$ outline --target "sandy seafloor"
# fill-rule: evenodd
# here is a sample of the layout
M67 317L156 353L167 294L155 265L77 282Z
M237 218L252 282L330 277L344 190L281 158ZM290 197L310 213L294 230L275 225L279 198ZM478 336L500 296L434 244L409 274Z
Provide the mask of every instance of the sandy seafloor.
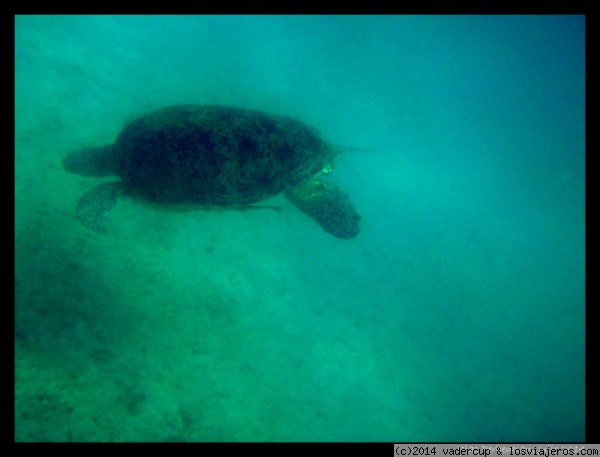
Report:
M15 441L571 441L584 439L584 197L585 179L584 124L584 21L583 17L333 16L208 16L17 16L16 21L15 270ZM87 231L73 216L78 196L109 178L88 178L66 173L59 162L70 149L110 144L128 121L153 109L177 103L228 104L293 116L316 127L332 143L365 150L341 154L329 179L347 191L362 216L360 235L350 241L333 238L281 196L268 201L284 211L164 212L122 198L107 216L108 234Z

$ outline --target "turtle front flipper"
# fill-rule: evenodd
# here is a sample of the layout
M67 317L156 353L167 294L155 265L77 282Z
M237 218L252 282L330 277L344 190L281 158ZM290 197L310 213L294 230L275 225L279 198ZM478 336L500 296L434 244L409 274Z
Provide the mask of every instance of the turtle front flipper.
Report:
M338 238L347 239L355 237L359 231L360 216L350 201L348 195L335 185L315 177L304 181L286 191L284 195L302 211L316 221L327 232Z
M119 181L100 184L80 197L77 204L75 217L86 227L96 232L102 233L106 232L103 215L113 208L116 203L118 195L122 193L124 188L123 183Z

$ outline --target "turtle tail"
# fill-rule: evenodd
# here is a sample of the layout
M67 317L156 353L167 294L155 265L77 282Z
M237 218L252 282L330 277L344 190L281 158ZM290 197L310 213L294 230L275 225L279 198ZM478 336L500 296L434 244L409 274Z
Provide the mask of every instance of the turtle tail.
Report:
M74 150L68 154L62 161L63 168L69 172L85 176L97 177L101 177L115 174L112 162L112 146L103 146L105 147L86 148Z

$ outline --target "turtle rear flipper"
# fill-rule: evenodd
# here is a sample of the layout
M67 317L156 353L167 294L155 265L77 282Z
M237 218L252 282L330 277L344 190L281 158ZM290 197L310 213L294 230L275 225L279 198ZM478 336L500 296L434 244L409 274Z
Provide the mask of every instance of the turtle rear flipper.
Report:
M355 237L359 231L360 216L350 201L348 195L335 185L317 178L311 178L289 189L285 193L286 197L302 211L316 221L327 232L338 238L349 239Z
M118 195L123 192L123 183L119 181L100 184L80 197L77 204L75 217L86 227L96 232L102 233L106 232L103 215L113 208L116 203Z

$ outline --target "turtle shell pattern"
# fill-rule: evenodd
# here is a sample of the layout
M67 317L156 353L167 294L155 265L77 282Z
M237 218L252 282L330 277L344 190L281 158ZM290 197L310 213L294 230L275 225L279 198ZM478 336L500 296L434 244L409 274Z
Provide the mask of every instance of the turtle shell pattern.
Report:
M113 168L123 181L125 192L161 204L190 203L209 206L213 205L224 206L250 204L273 196L290 188L315 175L332 162L335 154L332 149L320 136L317 130L290 117L269 114L247 109L223 106L180 105L161 109L139 118L125 127L112 146Z

